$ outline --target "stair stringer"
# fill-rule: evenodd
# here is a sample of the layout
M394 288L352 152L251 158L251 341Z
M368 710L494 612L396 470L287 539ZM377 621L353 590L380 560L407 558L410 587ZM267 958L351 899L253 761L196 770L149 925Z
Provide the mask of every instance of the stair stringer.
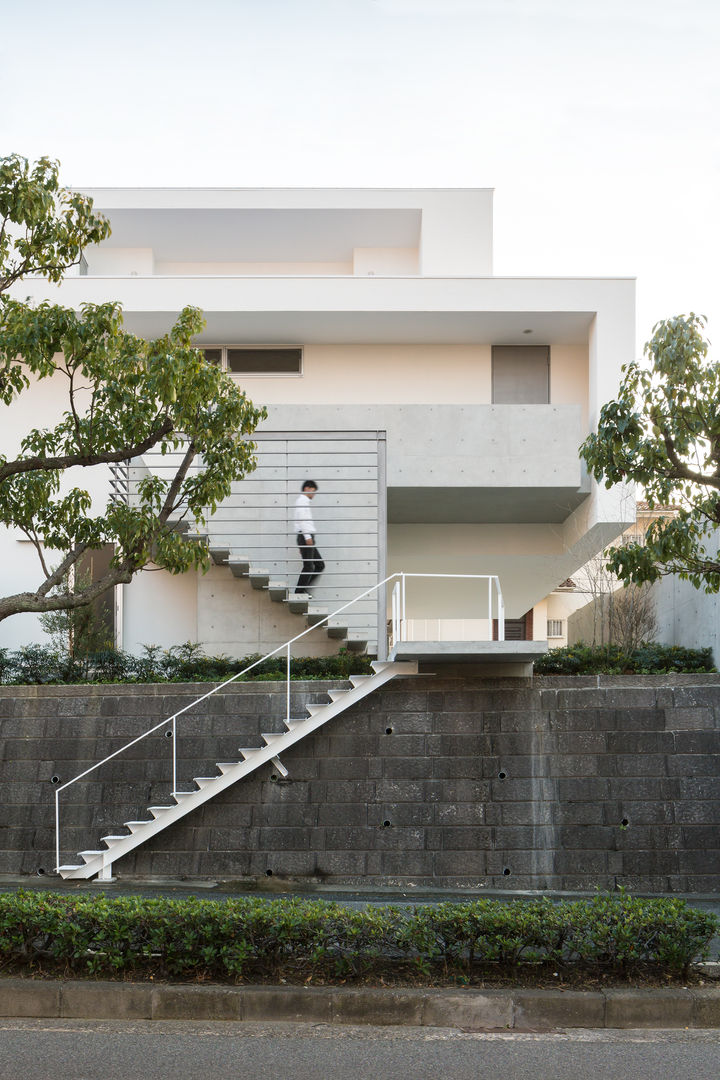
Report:
M333 691L333 699L326 705L311 705L306 707L310 715L306 718L285 720L288 731L263 735L267 745L239 752L246 754L243 760L233 763L223 763L220 775L210 778L197 778L198 787L194 791L177 793L171 796L175 801L175 805L148 808L153 817L146 821L133 821L124 825L132 831L126 836L111 835L101 839L108 846L103 850L80 853L86 860L84 864L59 866L56 871L65 879L87 879L99 873L107 880L113 863L237 782L266 764L297 743L398 675L412 676L417 674L417 662L373 662L374 675L362 677L351 677L352 687L345 691Z

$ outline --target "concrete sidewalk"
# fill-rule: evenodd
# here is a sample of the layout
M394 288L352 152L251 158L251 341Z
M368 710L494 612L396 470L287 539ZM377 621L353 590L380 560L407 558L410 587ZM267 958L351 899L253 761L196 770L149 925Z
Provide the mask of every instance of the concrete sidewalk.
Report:
M696 1028L701 1029L720 1028L720 988L610 989L596 992L512 989L485 990L407 989L287 986L244 986L165 984L77 980L55 980L0 978L0 1013L1 1017L142 1020L288 1021L321 1024L405 1025L454 1028L466 1031L546 1031L567 1028Z

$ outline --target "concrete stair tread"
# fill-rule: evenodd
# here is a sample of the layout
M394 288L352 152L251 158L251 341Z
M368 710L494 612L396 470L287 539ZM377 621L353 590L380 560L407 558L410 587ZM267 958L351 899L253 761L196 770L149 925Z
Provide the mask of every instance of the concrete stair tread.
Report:
M270 580L266 587L273 602L277 603L285 601L288 588L288 583L285 581L275 580L277 581Z
M304 614L307 612L311 597L307 594L302 594L292 593L284 600L288 605L289 611L293 614Z
M247 576L249 569L249 557L241 554L235 554L231 551L227 560L227 564L233 575L237 577L243 577Z
M264 568L250 567L248 571L248 575L252 588L258 590L265 589L268 584L270 576L270 571Z

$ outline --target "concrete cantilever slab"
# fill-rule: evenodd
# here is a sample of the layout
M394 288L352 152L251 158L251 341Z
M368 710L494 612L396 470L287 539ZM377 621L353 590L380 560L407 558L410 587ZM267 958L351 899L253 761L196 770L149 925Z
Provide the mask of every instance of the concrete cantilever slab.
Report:
M532 663L548 651L548 641L404 641L395 643L390 652L389 661L415 661L419 663L446 664L473 664L479 666L522 665L527 669L531 668ZM528 670L517 673L527 675ZM515 674L513 670L506 674Z

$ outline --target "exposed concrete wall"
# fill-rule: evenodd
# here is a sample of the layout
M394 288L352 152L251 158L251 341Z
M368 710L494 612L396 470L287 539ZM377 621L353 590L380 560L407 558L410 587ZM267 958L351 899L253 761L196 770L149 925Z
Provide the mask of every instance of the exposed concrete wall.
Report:
M690 583L673 576L669 576L660 580L652 589L655 597L658 626L658 640L668 644L694 648L711 647L716 667L720 664L720 597L716 594L707 594L696 589Z
M518 689L488 680L438 675L394 682L283 756L291 782L277 782L269 765L116 864L118 877L157 876L234 879L277 877L353 884L582 889L625 887L638 890L720 892L720 677L709 676L633 677L537 680ZM0 687L3 816L0 822L0 873L30 875L53 866L53 775L63 781L193 699L196 686L119 687ZM129 763L116 760L62 796L63 855L98 846L99 837L169 797L169 742L161 731L136 747ZM281 728L282 694L274 684L235 686L206 703L200 716L183 721L178 742L181 778L207 774L216 760L234 760L239 746L259 743L260 732ZM293 710L320 699L330 684L304 683L293 686Z

